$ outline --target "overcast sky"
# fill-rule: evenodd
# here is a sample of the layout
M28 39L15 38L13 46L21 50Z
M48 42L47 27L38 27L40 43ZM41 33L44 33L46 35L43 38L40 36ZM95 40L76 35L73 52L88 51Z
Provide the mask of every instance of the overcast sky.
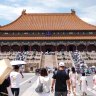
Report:
M26 9L26 12L29 13L68 13L72 12L69 10L73 9L75 10L77 15L82 19L87 22L91 24L96 25L96 0L0 0L0 25L5 25L9 23L10 23L15 20L20 16L23 9Z

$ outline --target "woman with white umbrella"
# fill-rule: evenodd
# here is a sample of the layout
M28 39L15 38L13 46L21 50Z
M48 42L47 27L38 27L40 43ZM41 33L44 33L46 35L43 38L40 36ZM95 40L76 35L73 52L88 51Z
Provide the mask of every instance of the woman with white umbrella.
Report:
M21 73L22 78L24 78L22 65L25 65L27 63L24 61L19 60L15 60L10 62L11 64L12 66L13 64L13 68L16 64L17 65L21 68L19 68L20 75Z

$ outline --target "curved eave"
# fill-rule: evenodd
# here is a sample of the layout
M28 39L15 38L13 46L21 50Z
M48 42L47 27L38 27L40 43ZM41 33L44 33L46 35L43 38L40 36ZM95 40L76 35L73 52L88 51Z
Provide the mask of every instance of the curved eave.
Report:
M12 38L8 37L0 37L0 40L33 40L31 41L36 40L96 40L96 36L64 36L62 37L10 37Z
M96 26L88 23L84 21L76 15L75 15L78 20L85 24L91 26L89 27L93 27L93 30L96 30ZM90 30L90 29L89 28L89 30Z
M0 29L1 31L5 29L3 28L5 28L13 24L17 21L23 16L21 14L17 19L10 23L2 26L0 26ZM8 31L8 30L4 30L6 31ZM12 31L13 31L13 30L12 29Z

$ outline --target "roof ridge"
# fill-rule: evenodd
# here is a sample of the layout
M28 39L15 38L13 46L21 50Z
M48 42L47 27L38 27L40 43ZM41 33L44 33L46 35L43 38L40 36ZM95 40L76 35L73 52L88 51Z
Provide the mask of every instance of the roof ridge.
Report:
M76 13L74 9L73 10L72 8L70 13L62 13L64 12L56 13L58 12L54 13L56 12L52 13L53 12L47 13L42 13L44 12L40 13L26 13L26 9L25 8L22 12L22 15L70 15L68 14L72 15L76 15L74 14Z
M56 15L54 16L59 15L59 16L62 15L74 15L71 13L27 13L23 15L38 15L36 16L41 15L45 15L43 16L47 15L51 16L52 15Z

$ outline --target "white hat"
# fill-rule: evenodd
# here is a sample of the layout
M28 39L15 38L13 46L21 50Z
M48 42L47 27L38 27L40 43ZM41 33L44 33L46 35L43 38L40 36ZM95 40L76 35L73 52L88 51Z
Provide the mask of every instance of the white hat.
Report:
M64 62L60 62L59 65L60 66L65 66Z

